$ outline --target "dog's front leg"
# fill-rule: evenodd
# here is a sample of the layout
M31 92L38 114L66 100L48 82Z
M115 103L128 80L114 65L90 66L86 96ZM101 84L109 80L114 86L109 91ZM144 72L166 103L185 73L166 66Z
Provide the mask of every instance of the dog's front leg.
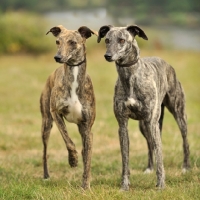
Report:
M119 123L119 131L118 129L120 143L122 159L122 177L121 190L129 190L130 181L129 180L130 173L129 168L129 139L127 126L128 124L128 119L122 119L124 120Z
M78 157L77 152L75 146L75 145L69 136L66 128L65 123L63 119L57 112L53 111L51 113L54 121L55 121L56 124L62 136L67 148L68 152L68 157L69 155L68 159L69 165L72 167L76 167L78 163Z
M93 135L91 131L91 127L88 127L88 124L84 122L82 122L82 123L78 125L79 131L81 135L82 139L82 143L83 147L82 151L83 165L84 169L83 174L82 188L85 189L91 188L90 187L90 183L91 167L91 163L92 149L92 145Z
M120 144L122 160L122 175L121 190L129 190L130 181L129 180L130 173L129 168L129 139L127 125L128 127L128 122L130 111L125 105L124 103L125 101L125 92L120 84L120 82L117 83L115 88L114 103L114 113L116 118L118 122L119 127L118 131Z

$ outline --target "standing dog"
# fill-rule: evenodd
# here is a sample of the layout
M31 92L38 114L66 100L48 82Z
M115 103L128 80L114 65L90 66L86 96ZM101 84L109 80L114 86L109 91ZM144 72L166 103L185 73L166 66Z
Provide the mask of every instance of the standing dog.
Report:
M49 178L47 163L47 145L53 121L55 122L65 142L68 152L68 159L70 167L76 167L78 162L77 152L73 142L70 138L64 121L65 118L69 122L77 124L82 140L83 147L82 152L83 162L84 168L82 186L85 190L90 187L90 171L91 165L92 143L92 137L91 128L95 119L95 98L93 90L92 82L89 76L86 72L86 57L85 40L95 33L85 26L79 28L78 31L67 30L62 25L52 28L47 33L51 32L56 38L56 42L58 49L57 53L54 58L56 62L63 63L63 65L54 71L48 78L40 99L40 108L42 116L42 127L43 153L43 159L44 177L45 179Z
M174 117L180 129L182 135L184 155L183 168L184 171L189 168L189 146L187 138L187 128L185 108L185 99L183 90L180 83L177 79L174 69L170 65L160 58L154 57L140 58L139 52L139 48L135 39L136 34L146 40L149 40L142 29L135 25L133 25L126 27L114 27L109 25L101 27L99 31L98 42L100 42L101 38L106 37L105 41L107 50L104 56L107 61L115 61L118 77L115 88L114 101L114 113L119 125L119 136L122 158L122 179L121 190L129 190L129 176L130 174L128 164L129 166L129 140L127 127L129 118L139 120L139 126L142 133L147 140L148 148L148 166L145 172L149 172L153 170L153 151L154 151L157 168L157 188L163 188L165 184L165 173L163 163L161 138L160 133L161 133L164 111L164 107L167 107Z

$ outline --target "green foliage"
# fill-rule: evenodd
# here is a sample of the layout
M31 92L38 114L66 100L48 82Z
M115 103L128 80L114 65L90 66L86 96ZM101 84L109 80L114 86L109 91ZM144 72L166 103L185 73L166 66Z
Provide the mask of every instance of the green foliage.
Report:
M30 14L23 12L6 12L8 13L1 14L0 17L0 25L1 29L0 40L0 53L39 53L48 51L50 48L48 41L48 38L45 38L45 34L47 31L46 24L47 24L40 15Z

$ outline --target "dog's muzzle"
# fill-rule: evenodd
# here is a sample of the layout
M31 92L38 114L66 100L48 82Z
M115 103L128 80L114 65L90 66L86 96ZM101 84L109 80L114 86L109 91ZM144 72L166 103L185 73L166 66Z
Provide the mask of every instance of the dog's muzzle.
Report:
M111 54L107 53L104 55L104 56L106 60L110 62L113 61L112 58Z
M54 56L55 61L61 63L61 56L55 55L57 56Z

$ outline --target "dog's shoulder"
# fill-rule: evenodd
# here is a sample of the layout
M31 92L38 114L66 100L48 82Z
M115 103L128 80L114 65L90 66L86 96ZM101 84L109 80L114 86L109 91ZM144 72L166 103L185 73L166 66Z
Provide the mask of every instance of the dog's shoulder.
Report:
M54 84L55 86L55 82L57 79L61 79L59 78L64 75L64 66L61 66L59 67L52 72L47 79L46 84L51 88L53 88Z
M82 85L83 89L84 87L85 95L84 93L85 97L86 98L93 98L94 94L94 90L91 78L90 77L88 74L86 74L84 83Z

